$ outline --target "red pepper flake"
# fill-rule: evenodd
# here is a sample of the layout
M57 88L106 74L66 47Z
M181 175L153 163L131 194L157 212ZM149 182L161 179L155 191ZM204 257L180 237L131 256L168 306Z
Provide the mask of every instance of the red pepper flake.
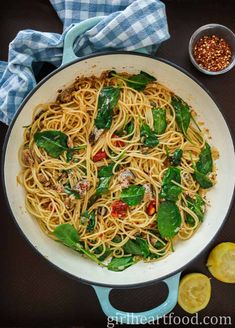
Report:
M149 216L153 216L156 212L156 201L154 200L152 200L147 207L146 212Z
M193 55L197 63L203 68L209 71L215 72L220 71L224 69L231 63L232 57L232 53L230 45L222 38L213 34L212 36L204 36L199 39L196 43L193 50Z
M127 204L121 201L117 200L112 203L112 207L111 212L112 217L119 218L125 218L127 215L127 211L129 207Z
M100 150L100 151L97 152L93 157L93 161L96 162L103 160L103 159L108 157L105 151Z
M116 147L124 147L125 146L125 142L121 140L115 140L117 141L114 140L113 143ZM114 139L119 138L120 137L115 134L112 134L112 139Z

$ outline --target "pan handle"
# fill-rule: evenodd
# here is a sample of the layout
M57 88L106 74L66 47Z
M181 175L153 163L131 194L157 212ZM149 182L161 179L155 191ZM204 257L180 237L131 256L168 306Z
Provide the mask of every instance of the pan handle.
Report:
M80 35L93 27L102 20L105 16L96 16L98 17L93 17L85 20L79 23L75 24L69 29L64 38L64 45L62 62L62 66L74 60L79 58L74 52L73 46L75 41ZM141 48L136 50L138 52L147 54L148 52L145 48Z
M92 285L96 293L103 311L107 315L108 319L115 323L128 324L146 324L154 321L159 319L171 311L175 306L177 302L178 294L178 290L179 280L181 273L181 271L175 275L163 280L163 281L168 287L168 296L166 300L160 305L150 310L142 312L137 313L120 311L114 308L111 304L109 300L109 295L112 289L113 288L103 287Z

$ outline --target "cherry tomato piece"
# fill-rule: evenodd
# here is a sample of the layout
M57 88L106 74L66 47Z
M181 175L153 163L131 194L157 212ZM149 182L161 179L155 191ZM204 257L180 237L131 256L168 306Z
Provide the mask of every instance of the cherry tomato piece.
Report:
M146 209L146 213L150 216L153 216L156 212L156 202L155 200L151 200Z
M108 157L105 151L100 150L100 151L97 152L93 157L93 161L96 162L103 160L103 159Z
M119 218L123 218L127 216L127 211L129 207L126 203L117 200L112 203L111 215L114 217Z
M114 139L113 144L117 147L124 147L125 146L125 142L121 140L117 140L115 141ZM113 139L119 138L120 137L115 134L113 134L112 136L112 140Z

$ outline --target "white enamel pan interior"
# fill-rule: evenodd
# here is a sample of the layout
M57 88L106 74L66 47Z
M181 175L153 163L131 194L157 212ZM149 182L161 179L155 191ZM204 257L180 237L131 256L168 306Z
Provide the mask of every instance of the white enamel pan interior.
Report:
M25 100L8 131L4 149L3 170L3 182L10 209L18 225L25 236L34 247L40 253L50 262L67 273L86 282L102 286L119 287L139 286L163 279L178 272L197 256L213 239L223 224L232 201L235 177L235 163L233 143L228 127L218 107L206 90L184 72L170 63L149 56L132 53L113 53L111 54L102 54L75 61L54 72L40 83L34 91ZM173 253L163 260L153 263L145 263L141 262L121 272L113 272L101 267L70 249L48 238L41 230L35 219L25 210L25 194L23 189L16 181L16 177L21 169L18 160L18 152L23 139L23 127L31 123L33 107L41 103L55 100L58 90L70 85L78 75L88 76L93 74L98 75L105 70L114 70L121 72L137 73L142 70L156 77L159 82L165 85L191 105L199 115L201 121L204 121L209 130L212 137L211 143L219 150L220 156L216 163L218 171L217 184L208 194L211 205L208 209L205 220L193 237L186 241L178 242Z

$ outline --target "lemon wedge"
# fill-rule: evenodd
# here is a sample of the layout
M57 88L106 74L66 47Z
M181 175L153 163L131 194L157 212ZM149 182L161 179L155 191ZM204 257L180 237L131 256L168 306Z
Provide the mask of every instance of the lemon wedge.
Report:
M212 275L217 279L223 282L228 283L235 283L235 243L229 242L225 242L219 244L213 249L209 255L207 262L207 266Z
M178 300L178 304L187 312L192 314L198 312L206 307L209 302L211 295L211 286L210 279L206 275L199 273L192 273L186 275L181 279L179 287Z

